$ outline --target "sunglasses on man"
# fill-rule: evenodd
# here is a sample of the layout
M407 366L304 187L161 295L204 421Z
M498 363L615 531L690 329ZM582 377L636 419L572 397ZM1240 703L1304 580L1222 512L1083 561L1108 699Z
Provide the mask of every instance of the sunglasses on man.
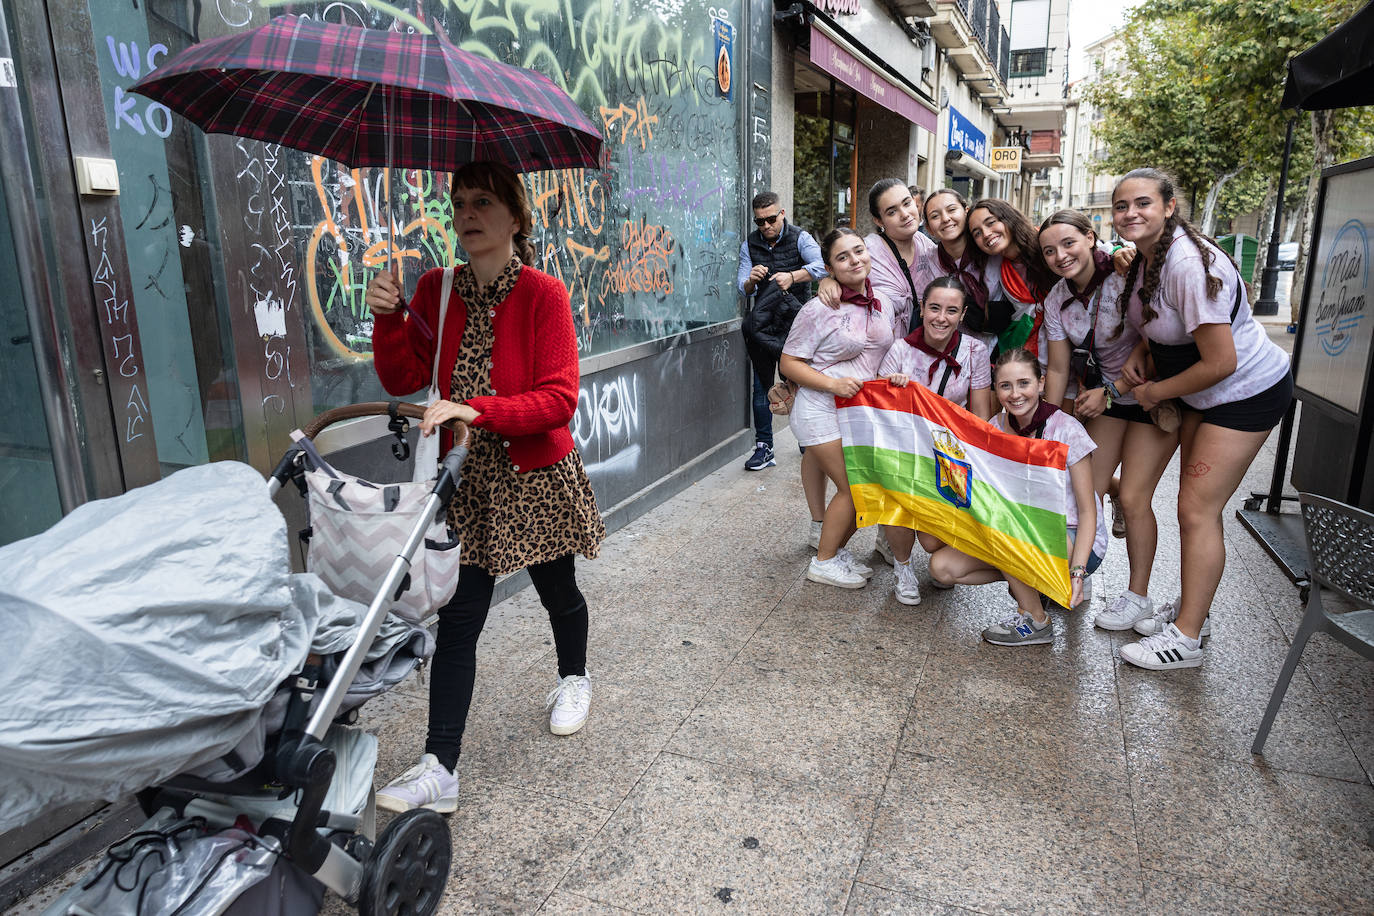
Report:
M757 227L761 228L766 225L771 225L775 223L782 214L778 213L770 216L753 218Z

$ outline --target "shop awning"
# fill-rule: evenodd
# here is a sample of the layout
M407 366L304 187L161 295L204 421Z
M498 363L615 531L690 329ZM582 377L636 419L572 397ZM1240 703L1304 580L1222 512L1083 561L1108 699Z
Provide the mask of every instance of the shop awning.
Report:
M957 171L962 171L985 180L996 181L1015 173L997 172L962 151L956 150L950 150L946 155L946 162L949 167Z
M1374 104L1374 2L1370 2L1316 44L1288 60L1288 73L1281 108L1299 108L1309 111L1325 110Z
M881 106L895 112L931 132L935 132L937 124L937 112L931 105L863 59L857 50L846 47L840 35L833 35L821 24L813 21L810 36L810 59L812 64Z

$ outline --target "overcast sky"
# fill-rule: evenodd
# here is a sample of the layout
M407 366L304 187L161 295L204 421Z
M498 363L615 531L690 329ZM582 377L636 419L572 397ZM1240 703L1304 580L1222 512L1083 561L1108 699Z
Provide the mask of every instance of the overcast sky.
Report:
M1140 0L1070 0L1069 9L1070 51L1070 81L1089 75L1082 51L1086 45L1108 34L1121 24L1128 9L1139 4Z

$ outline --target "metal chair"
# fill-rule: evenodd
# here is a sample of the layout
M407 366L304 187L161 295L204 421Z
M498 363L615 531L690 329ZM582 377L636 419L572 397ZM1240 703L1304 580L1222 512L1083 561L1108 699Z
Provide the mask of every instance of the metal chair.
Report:
M1252 754L1260 755L1293 673L1312 634L1321 630L1368 659L1374 660L1374 568L1374 514L1319 496L1302 492L1300 500L1308 553L1308 568L1311 585L1304 615L1280 674L1252 747ZM1357 610L1333 613L1324 608L1322 590L1329 589L1356 603Z

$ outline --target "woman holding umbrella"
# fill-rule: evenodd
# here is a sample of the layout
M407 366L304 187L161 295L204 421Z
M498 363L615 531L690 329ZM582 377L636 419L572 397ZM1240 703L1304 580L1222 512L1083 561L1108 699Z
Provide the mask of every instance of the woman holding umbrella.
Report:
M450 522L462 538L463 562L455 595L439 610L437 645L432 665L428 738L421 761L377 794L378 805L394 812L423 807L446 813L457 809L458 778L455 771L475 678L476 644L488 612L496 577L526 568L551 621L559 666L559 682L548 697L551 732L564 736L580 730L590 711L590 687L585 664L589 612L575 579L574 553L594 558L606 533L590 485L568 429L578 400L578 356L568 292L558 280L532 267L532 216L522 183L507 165L477 161L455 172L451 194L455 228L470 261L457 269L439 341L431 340L402 310L401 289L394 275L381 274L369 284L366 300L375 318L373 338L375 364L383 386L392 394L408 394L428 386L437 347L441 398L425 411L420 434L433 436L447 420L460 420L470 425L469 453L461 482L448 509ZM424 273L408 306L432 328L438 328L443 270Z

